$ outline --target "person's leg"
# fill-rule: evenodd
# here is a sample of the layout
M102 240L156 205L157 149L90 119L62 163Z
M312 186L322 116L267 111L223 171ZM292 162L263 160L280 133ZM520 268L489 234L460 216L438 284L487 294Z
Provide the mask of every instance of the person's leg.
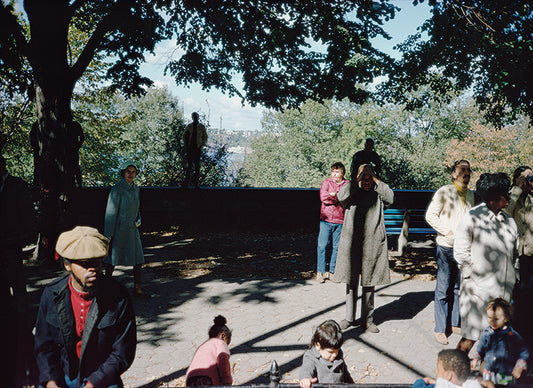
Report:
M137 264L133 267L134 285L134 292L135 294L143 297L150 298L151 296L144 291L141 286L141 278L142 264Z
M364 329L370 332L378 334L379 330L373 321L374 311L374 301L375 287L371 286L372 287L363 287L363 291L362 298L363 296L362 305L361 324Z
M513 321L513 325L525 340L531 348L533 345L533 338L530 326L533 319L533 312L531 308L533 304L533 256L528 256L522 255L519 260L520 266L520 282L517 291L517 297L515 309L515 318Z
M186 149L186 169L185 178L182 185L183 187L187 187L189 184L192 170L194 161L193 160L193 153L191 149L189 148L190 149Z
M352 285L346 283L346 313L345 318L340 323L341 328L344 330L355 323L356 306L357 298L357 292L358 284Z
M459 269L457 263L453 257L453 250L452 254L449 259L450 267L450 287L454 287L450 291L453 293L450 297L450 303L452 303L451 310L450 324L453 332L460 332L461 321L460 318L460 307L459 300L460 284L461 274Z
M450 264L448 257L451 253L453 260L453 248L443 247L437 244L436 253L436 259L438 268L437 271L437 277L434 298L434 303L435 333L446 333L447 323L448 318L449 300L448 290L450 287L450 277L451 273Z
M332 250L329 268L330 268L330 273L334 274L335 270L336 262L338 247L339 242L342 229L342 224L330 224L332 237Z
M194 186L197 187L199 183L200 171L200 163L201 149L199 148L195 148L193 153L194 173Z
M458 343L456 349L460 350L468 354L472 348L475 342L474 340L471 340L463 337Z
M321 280L325 272L326 268L326 248L329 242L330 236L330 227L328 223L320 219L319 228L319 233L317 245L317 279Z

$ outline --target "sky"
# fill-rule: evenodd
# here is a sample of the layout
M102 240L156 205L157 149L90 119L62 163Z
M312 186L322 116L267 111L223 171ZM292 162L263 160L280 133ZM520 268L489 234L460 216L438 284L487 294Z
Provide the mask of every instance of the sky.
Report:
M169 40L160 43L155 50L155 55L150 54L146 55L146 62L141 67L141 74L153 80L156 86L166 86L172 95L178 98L186 119L190 118L191 112L198 112L212 128L219 128L239 130L261 130L261 119L265 108L260 106L252 107L248 104L242 105L240 97L236 96L231 98L215 89L208 91L202 90L201 85L191 83L190 87L178 86L170 75L164 75L164 69L175 47L174 41ZM409 36L417 32L417 27L421 25L423 21L430 17L430 10L426 2L413 7L412 0L397 0L392 2L400 9L395 18L384 25L384 29L392 37L391 41L379 37L372 42L376 48L397 58L399 54L393 50L393 46L403 41ZM239 80L236 80L236 86L239 87Z

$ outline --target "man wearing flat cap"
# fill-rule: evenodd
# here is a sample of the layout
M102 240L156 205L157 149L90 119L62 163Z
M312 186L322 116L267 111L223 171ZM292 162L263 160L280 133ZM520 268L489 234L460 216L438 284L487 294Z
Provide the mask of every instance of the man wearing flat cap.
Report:
M67 275L55 280L44 289L41 299L35 329L35 352L39 373L39 384L46 388L61 387L119 387L123 385L120 377L130 366L134 360L136 345L136 326L134 313L127 289L114 279L102 277L102 261L108 251L108 240L93 227L78 226L72 230L62 233L57 240L56 251L63 260Z

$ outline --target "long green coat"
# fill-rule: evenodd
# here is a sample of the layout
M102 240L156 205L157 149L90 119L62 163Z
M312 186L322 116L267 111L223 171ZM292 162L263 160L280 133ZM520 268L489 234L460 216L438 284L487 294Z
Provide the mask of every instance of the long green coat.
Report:
M335 272L335 279L342 283L349 284L354 287L358 285L358 276L361 275L361 285L365 287L390 284L387 239L384 220L384 208L394 202L394 194L388 185L381 182L371 191L367 192L354 185L350 183L343 186L337 196L341 204L345 209L344 221L338 248L337 261Z
M139 199L139 187L134 183L130 186L125 179L121 179L111 190L108 199L105 216L104 235L111 240L110 253L103 262L115 265L120 265L131 266L144 263L144 256L138 228L141 222L139 208L140 204Z

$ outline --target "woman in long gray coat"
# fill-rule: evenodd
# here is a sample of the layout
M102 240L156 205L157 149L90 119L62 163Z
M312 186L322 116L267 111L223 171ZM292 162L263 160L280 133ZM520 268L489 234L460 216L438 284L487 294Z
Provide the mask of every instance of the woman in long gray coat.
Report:
M138 228L141 225L139 193L139 186L133 182L139 171L133 163L127 161L121 170L122 179L111 189L108 199L105 216L104 234L110 241L110 253L104 261L106 276L111 276L115 265L133 266L134 284L134 294L143 297L150 298L149 294L145 293L141 286L141 269L144 262L144 256Z
M387 239L384 221L384 207L393 203L394 194L388 185L378 179L370 165L363 165L359 167L356 183L350 183L342 187L337 196L342 206L346 209L343 226L338 249L337 264L335 272L335 280L346 284L346 317L340 324L343 330L355 324L355 316L358 286L360 276L363 293L363 299L361 313L361 326L367 331L378 334L379 330L373 321L374 307L374 286L390 284Z

